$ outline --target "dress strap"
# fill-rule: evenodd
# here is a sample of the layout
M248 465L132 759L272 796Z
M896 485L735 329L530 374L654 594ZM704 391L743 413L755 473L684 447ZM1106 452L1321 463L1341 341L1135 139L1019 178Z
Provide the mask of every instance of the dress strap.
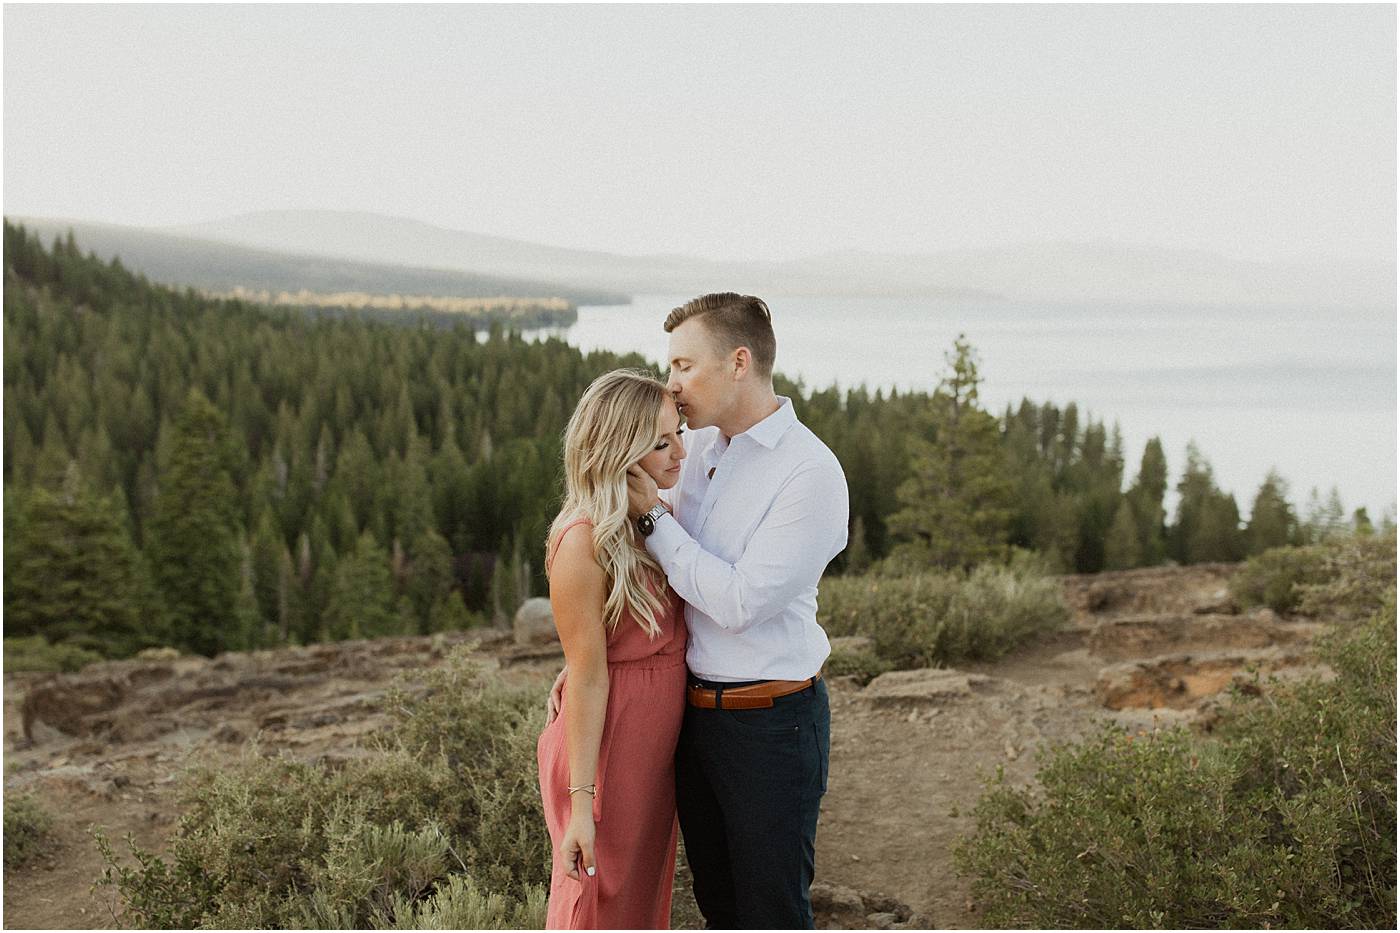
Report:
M546 574L550 571L553 560L564 537L570 529L580 524L593 524L589 518L578 518L569 522L559 531L557 535L551 543L546 559Z

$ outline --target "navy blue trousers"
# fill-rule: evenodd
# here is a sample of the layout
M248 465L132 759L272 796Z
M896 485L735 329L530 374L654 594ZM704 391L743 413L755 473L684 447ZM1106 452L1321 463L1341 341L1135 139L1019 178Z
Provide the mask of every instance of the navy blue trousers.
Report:
M827 787L830 724L829 699L824 680L814 686L775 700L772 708L741 710L686 708L676 754L677 809L698 905L710 929L812 929L814 925L809 893L815 866L815 839L820 801Z

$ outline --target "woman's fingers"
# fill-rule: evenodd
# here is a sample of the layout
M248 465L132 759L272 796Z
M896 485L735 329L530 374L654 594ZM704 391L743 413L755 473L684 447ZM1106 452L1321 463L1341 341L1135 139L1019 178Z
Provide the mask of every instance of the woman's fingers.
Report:
M546 726L555 719L562 706L562 694L567 672L567 665L557 677L551 689L547 703L547 715Z
M583 866L586 872L590 877L596 875L596 865L593 848L593 843L589 840L580 840L580 846Z
M566 838L564 842L564 849L562 853L564 863L567 867L567 876L575 880L579 880L579 862L581 851L577 839Z

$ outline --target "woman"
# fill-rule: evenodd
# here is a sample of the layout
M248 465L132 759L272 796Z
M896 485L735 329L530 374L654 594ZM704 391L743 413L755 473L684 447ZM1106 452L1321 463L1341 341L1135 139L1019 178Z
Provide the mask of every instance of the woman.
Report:
M554 855L546 925L552 929L668 927L676 845L673 755L684 709L686 632L682 601L667 585L661 568L643 547L639 533L628 517L627 470L637 464L664 489L677 483L684 454L679 412L662 384L644 373L617 369L594 380L580 400L565 433L565 500L548 536L546 563L552 608L569 672L558 717L549 722L538 742L541 792Z

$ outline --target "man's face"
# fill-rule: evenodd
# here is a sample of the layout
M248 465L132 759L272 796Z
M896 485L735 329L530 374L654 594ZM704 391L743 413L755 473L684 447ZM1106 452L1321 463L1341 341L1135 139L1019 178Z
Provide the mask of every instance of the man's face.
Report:
M732 405L736 387L726 360L717 352L714 341L701 320L692 317L671 330L669 344L670 371L667 385L689 427L698 428L716 424Z

